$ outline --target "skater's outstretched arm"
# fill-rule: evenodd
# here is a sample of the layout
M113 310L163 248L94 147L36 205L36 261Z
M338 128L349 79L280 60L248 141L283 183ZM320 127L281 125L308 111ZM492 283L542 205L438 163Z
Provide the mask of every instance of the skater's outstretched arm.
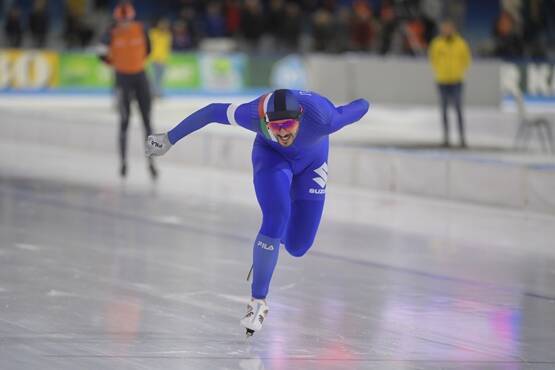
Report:
M168 137L171 144L175 144L179 140L193 132L198 130L210 123L216 123L232 125L238 125L254 131L250 117L250 112L251 108L250 103L239 105L239 106L232 104L213 103L195 112L183 120L176 126L168 132Z
M257 132L252 117L256 112L256 101L239 105L223 103L212 103L197 111L187 117L167 133L151 135L147 138L146 149L146 156L156 155L155 156L163 155L174 144L184 137L204 127L210 123L217 123L231 125L238 125L252 131Z
M345 126L354 123L358 121L366 114L369 109L369 102L365 99L361 98L353 101L346 105L342 106L336 107L331 116L331 121L328 129L328 133L330 134L339 130Z

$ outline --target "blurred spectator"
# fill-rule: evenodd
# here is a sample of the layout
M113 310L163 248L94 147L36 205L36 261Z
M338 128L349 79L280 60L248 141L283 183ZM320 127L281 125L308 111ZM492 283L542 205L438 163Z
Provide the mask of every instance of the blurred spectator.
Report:
M4 29L7 41L9 47L14 48L18 48L22 46L23 32L23 28L21 18L21 13L20 9L16 5L12 5L8 12L6 20L4 25Z
M369 4L364 0L356 0L353 4L353 17L351 33L352 45L355 50L368 51L371 49L374 37L374 29L372 21L372 10Z
M172 44L172 49L176 51L184 51L192 49L194 46L193 40L189 31L189 28L187 24L184 20L179 20L174 23L173 29Z
M270 36L271 42L275 45L277 50L281 49L281 45L277 45L280 39L280 34L282 29L283 21L285 14L285 4L284 0L270 0L268 12L266 16L267 21L266 24L266 33Z
M92 40L94 33L93 29L86 22L86 3L80 0L66 0L66 12L64 34L64 38L66 43L66 47L71 48L88 46Z
M244 6L241 15L241 32L246 44L247 50L257 50L260 38L264 30L265 22L261 4L259 0L245 0Z
M335 33L334 40L334 47L335 51L341 53L346 51L350 49L350 35L351 11L350 7L343 6L339 8L338 13L336 19Z
M555 9L555 0L544 0L542 6L542 13L544 17L543 33L544 33L547 40L548 45L553 53L553 46L555 46L555 11L552 10Z
M393 37L398 25L397 17L395 8L392 0L384 0L381 5L380 11L381 31L381 43L379 51L381 55L387 54L390 50Z
M294 51L298 50L300 36L301 34L303 21L301 9L299 5L295 2L288 1L285 6L285 15L282 21L282 25L280 34L282 43L286 49L290 51Z
M341 52L351 50L368 51L375 50L381 54L423 54L436 33L436 23L443 14L460 23L467 17L467 0L331 0L155 0L134 0L142 10L183 22L187 30L181 30L181 24L171 30L179 34L179 39L173 43L176 49L185 50L195 48L203 37L233 37L240 36L245 50L298 51L302 41L303 31L309 31L313 44L314 50L324 52ZM492 29L493 41L484 47L487 54L511 58L527 56L544 58L555 54L555 23L554 0L498 0L503 10ZM66 5L63 36L68 47L87 47L95 32L95 25L86 22L90 12L94 10L95 20L103 21L102 15L110 5L122 0L40 0L12 0L10 4L26 4L19 16L30 14L28 19L19 20L7 10L4 25L7 45L22 45L28 22L33 46L43 47L48 39L49 29L58 29L59 25L48 22L47 4L60 2Z
M224 16L223 17L222 7L220 3L216 1L210 1L206 8L206 13L204 19L204 33L205 37L214 37L212 38L224 37L226 34L226 24Z
M228 35L232 36L236 35L239 31L240 27L241 15L241 5L239 0L226 0L225 11L226 28Z
M494 39L494 55L499 57L508 58L517 58L523 56L523 47L522 40L517 31L516 32L515 22L512 16L507 12L503 11L496 21L494 27L493 33Z
M300 6L301 10L306 13L313 13L319 8L321 0L301 0L295 2L300 4Z
M337 7L336 0L322 0L321 5L319 9L322 9L326 10L332 14L335 12Z
M416 55L424 55L427 45L425 38L425 25L420 17L414 17L405 22L403 30L404 29L405 34L404 51L405 54Z
M66 6L66 10L67 12L72 14L77 17L82 17L86 16L87 8L87 0L65 0Z
M108 9L110 0L94 0L94 7L97 9L107 10Z
M547 23L546 19L546 15L542 12L544 4L544 1L540 0L531 0L525 2L522 4L523 22L523 43L525 47L525 54L535 58L545 58L547 54L547 51L545 47L543 31ZM555 7L551 11L555 13Z
M156 24L156 26L150 30L149 34L151 45L151 52L150 57L152 62L154 95L157 97L163 97L163 92L162 88L163 82L163 78L167 62L171 52L172 42L172 37L168 20L164 19L160 19Z
M464 126L462 102L463 87L464 75L471 62L471 55L466 41L457 33L453 21L447 20L442 22L441 27L441 34L433 40L429 50L429 57L434 72L440 95L441 107L443 126L443 145L449 147L448 104L454 104L457 114L460 143L460 147L466 147L466 142Z
M421 12L420 19L424 27L424 35L423 33L424 40L426 47L430 44L433 39L437 34L437 30L436 23L433 19L426 14Z
M48 34L49 28L49 16L46 7L46 0L35 0L33 5L33 9L29 16L29 29L31 33L33 47L42 48L45 46Z
M182 8L178 20L182 21L186 29L184 34L180 29L179 31L181 36L186 36L189 41L186 43L179 43L183 45L188 44L187 49L195 48L198 44L203 35L202 25L200 21L201 17L198 15L197 11L192 3ZM181 41L185 41L185 37L182 37ZM174 38L175 36L175 28L174 30Z
M314 50L321 52L327 51L328 52L332 51L334 46L332 42L329 42L335 37L335 32L334 21L330 12L324 8L320 9L314 14L313 19L312 31L314 42Z

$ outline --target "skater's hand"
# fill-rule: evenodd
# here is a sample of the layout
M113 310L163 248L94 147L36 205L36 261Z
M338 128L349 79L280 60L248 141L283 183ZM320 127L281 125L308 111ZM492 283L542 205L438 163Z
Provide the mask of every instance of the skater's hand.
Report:
M166 132L162 134L157 134L149 135L146 141L145 146L145 155L148 157L156 156L160 156L166 153L170 149L172 145L169 140Z

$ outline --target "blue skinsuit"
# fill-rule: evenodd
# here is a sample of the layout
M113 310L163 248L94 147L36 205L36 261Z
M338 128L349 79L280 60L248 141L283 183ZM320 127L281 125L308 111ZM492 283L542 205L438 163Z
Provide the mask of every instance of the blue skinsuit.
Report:
M369 104L365 99L358 99L344 106L336 107L326 98L313 92L292 90L303 110L297 135L292 145L285 147L281 146L266 128L261 118L272 101L272 93L260 97L251 102L237 106L233 104L211 104L187 117L167 134L172 145L183 137L213 122L240 126L256 133L252 154L254 184L257 198L263 213L262 225L253 247L253 272L252 297L259 299L266 298L271 278L276 265L281 242L290 254L297 257L304 255L313 243L323 211L328 171L327 165L329 146L329 135L345 126L361 119L368 112Z

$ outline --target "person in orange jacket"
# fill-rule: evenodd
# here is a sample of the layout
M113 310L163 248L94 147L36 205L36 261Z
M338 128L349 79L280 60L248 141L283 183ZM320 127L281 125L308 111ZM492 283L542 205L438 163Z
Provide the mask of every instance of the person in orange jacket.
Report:
M120 175L125 178L127 174L127 132L129 124L131 99L136 98L140 111L144 128L145 138L152 133L150 118L151 110L151 96L149 84L145 70L147 59L151 49L149 37L142 23L134 20L135 16L135 10L130 2L126 1L115 7L113 14L115 24L103 35L101 43L100 58L105 62L113 67L115 71L115 83L120 119L119 145L121 162ZM158 173L153 161L149 159L149 171L153 179L157 178Z

